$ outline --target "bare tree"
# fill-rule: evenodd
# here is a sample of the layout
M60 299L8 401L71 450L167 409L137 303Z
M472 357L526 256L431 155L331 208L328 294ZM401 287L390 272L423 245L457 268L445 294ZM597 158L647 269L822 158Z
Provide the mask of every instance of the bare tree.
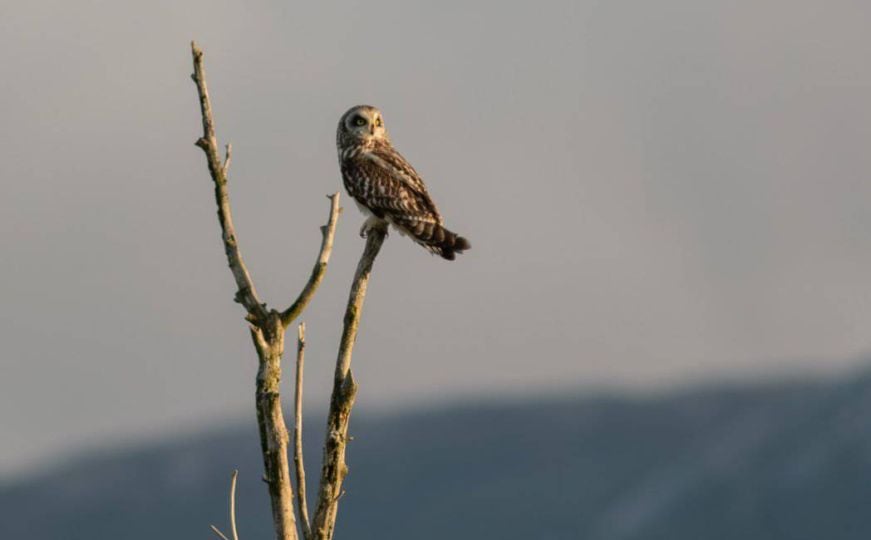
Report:
M259 367L256 379L256 405L265 473L264 480L268 485L276 537L281 540L298 540L295 509L304 540L330 540L333 536L342 484L348 470L345 461L349 422L357 387L350 369L353 348L372 267L387 234L386 228L377 228L370 231L353 280L344 319L327 422L322 470L313 524L309 518L305 492L305 478L301 439L302 417L302 386L305 342L303 325L299 326L295 401L294 460L298 494L294 501L288 457L288 432L283 415L280 397L281 365L286 330L304 311L324 277L331 252L340 209L338 193L331 195L328 221L321 229L322 239L319 253L310 277L297 298L283 311L268 308L260 299L242 257L233 223L227 186L232 147L228 143L223 161L221 161L203 63L203 52L193 41L191 45L194 71L192 77L197 86L203 125L203 135L195 143L204 151L214 188L225 253L237 287L235 300L246 309L251 337L259 359ZM232 536L237 540L235 528L235 472L230 497ZM216 534L226 539L220 531L213 527Z

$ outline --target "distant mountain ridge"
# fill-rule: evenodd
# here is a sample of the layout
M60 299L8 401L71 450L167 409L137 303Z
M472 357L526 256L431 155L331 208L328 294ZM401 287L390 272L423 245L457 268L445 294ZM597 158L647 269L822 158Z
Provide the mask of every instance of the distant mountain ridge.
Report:
M337 539L572 539L839 540L871 538L871 373L866 371L835 381L814 381L711 387L651 398L608 396L460 406L379 419L359 415L352 420L347 492L340 506ZM209 538L208 523L225 524L228 472L239 467L238 518L242 538L271 538L268 504L262 483L257 431L253 424L166 442L139 450L94 456L0 489L0 538L32 540L78 538L86 539ZM310 493L319 471L321 418L311 418L306 429Z

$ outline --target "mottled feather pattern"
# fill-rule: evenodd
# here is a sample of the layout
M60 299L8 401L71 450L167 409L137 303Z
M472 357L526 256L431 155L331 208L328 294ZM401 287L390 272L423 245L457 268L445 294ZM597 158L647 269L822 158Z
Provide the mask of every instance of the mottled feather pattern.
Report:
M446 229L441 216L418 173L393 147L387 136L380 118L380 112L371 107L362 106L350 109L340 121L337 137L339 158L344 185L351 196L377 218L386 221L433 253L452 261L456 254L470 248L469 242L464 238ZM348 122L358 122L361 129L356 131L357 125ZM371 123L366 132L367 122ZM380 132L375 127L381 127Z
M427 191L422 179L415 169L387 142L381 141L376 141L369 152L367 157L376 161L383 162L385 167L389 168L393 174L409 184L415 190L428 196Z

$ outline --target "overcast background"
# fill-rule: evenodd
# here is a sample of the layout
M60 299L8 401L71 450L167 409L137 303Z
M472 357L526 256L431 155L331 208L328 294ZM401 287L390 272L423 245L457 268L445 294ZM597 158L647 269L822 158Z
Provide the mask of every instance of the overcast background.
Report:
M381 107L396 145L424 176L449 225L472 240L473 249L451 264L394 235L377 261L354 361L361 407L380 412L452 399L579 391L605 385L645 391L709 379L832 373L859 362L871 349L871 248L868 244L871 154L871 4L864 1L713 1L409 2L67 1L0 1L0 344L0 478L18 475L41 462L106 444L125 444L252 414L254 356L219 241L212 190L202 153L192 145L201 130L188 44L195 38L204 49L219 138L234 145L230 190L243 253L264 300L281 309L296 295L311 269L329 205L323 195L341 189L334 147L335 123L350 105L368 103ZM332 263L320 292L304 318L308 324L307 401L323 405L329 388L345 297L362 242L356 235L362 218L346 197Z

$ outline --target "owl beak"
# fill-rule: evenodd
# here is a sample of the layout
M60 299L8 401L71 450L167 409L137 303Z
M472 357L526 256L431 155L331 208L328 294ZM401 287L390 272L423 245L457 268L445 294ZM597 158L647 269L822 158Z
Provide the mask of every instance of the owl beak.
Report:
M370 135L373 135L374 137L375 131L375 126L373 122L370 127Z

